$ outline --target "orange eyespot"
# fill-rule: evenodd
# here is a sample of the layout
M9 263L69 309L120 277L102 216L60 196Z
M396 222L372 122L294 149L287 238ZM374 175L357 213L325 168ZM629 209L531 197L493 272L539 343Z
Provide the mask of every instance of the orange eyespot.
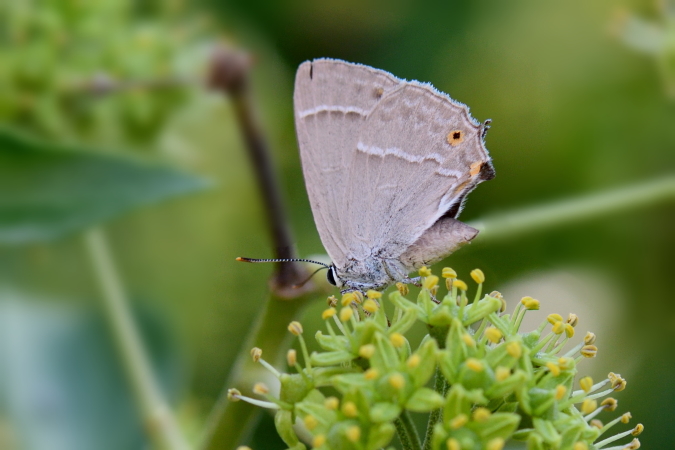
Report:
M456 146L462 143L463 142L465 133L463 131L459 130L455 130L450 132L447 136L447 142L452 146Z

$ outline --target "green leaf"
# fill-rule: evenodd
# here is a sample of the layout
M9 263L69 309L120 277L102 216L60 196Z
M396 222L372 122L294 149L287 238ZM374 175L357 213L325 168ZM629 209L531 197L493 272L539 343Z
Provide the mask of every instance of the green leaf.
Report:
M135 208L207 188L211 184L202 178L167 167L149 164L126 156L113 155L35 140L15 131L0 127L0 244L21 244L55 239L121 215Z

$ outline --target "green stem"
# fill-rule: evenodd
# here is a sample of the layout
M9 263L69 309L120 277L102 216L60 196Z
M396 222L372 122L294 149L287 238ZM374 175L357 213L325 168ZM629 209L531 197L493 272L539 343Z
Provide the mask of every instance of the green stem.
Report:
M394 423L400 441L404 450L421 450L420 439L416 428L412 420L408 411L404 410Z
M121 281L117 272L103 231L99 228L93 228L84 233L85 246L92 264L95 275L100 286L105 314L136 398L147 432L158 448L174 450L186 450L191 448L182 434L175 418L154 376L148 356L143 346L142 340L135 325Z
M443 413L442 407L441 408L431 411L428 422L423 447L424 450L429 450L431 449L435 425L442 419ZM434 390L444 397L447 386L447 382L439 367L436 368Z
M490 216L468 224L480 231L475 241L481 243L505 240L543 230L595 218L641 206L645 206L662 202L675 200L675 176L668 176L661 179L562 201L546 205L522 209L507 213Z
M208 419L200 448L204 450L234 449L251 430L255 424L260 409L245 402L230 402L227 398L227 388L236 388L246 395L250 393L253 383L260 380L254 378L260 373L261 366L253 362L250 356L250 349L255 346L263 349L263 359L278 367L285 361L285 353L293 336L288 332L287 327L291 321L298 319L307 303L318 296L316 289L292 300L272 294L269 300L248 335L234 363L224 389Z

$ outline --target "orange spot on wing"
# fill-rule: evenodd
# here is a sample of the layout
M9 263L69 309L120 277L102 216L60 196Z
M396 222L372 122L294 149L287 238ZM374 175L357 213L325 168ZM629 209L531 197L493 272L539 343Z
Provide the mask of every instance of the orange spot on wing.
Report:
M482 161L479 161L472 164L471 163L470 170L470 175L473 176L478 175L476 174L480 173L483 163Z
M464 139L465 133L461 130L453 130L448 134L446 138L448 143L452 146L456 146L462 143Z

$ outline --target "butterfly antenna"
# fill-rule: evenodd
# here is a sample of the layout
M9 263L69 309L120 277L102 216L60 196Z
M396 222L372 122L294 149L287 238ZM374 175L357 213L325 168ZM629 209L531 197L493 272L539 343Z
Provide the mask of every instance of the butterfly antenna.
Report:
M321 267L316 270L303 281L299 283L292 286L295 290L296 289L303 287L308 281L310 281L315 274L322 270L325 270L329 268L329 266L325 266L327 267Z
M246 262L253 263L276 262L307 262L323 266L323 268L330 268L330 265L318 261L306 259L293 258L289 259L258 259L242 257L237 257L236 261Z

